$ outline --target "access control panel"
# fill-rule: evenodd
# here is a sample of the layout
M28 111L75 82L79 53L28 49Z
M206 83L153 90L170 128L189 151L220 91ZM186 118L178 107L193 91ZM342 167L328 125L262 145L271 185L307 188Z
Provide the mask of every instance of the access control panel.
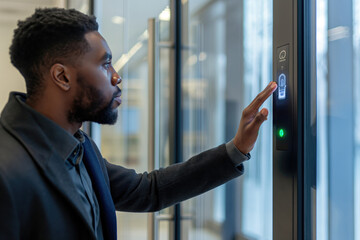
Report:
M303 96L302 88L304 83L303 72L303 37L304 29L303 20L304 12L304 5L302 1L297 0L293 1L285 0L273 0L273 58L273 70L272 79L279 85L273 95L273 203L273 234L272 239L281 240L299 240L306 239L301 235L304 233L303 222L304 213L303 208L303 169L302 148L303 134L303 110L302 108Z
M274 129L276 149L279 150L288 150L291 143L290 143L292 132L292 119L291 105L292 103L290 87L293 84L290 84L289 67L290 52L289 51L289 44L282 46L277 48L276 55L276 77L275 81L277 82L278 87L274 95Z

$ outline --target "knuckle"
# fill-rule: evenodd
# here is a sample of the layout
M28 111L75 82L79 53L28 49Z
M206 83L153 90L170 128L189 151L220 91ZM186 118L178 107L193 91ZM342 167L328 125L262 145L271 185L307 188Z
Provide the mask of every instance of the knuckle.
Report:
M260 123L264 121L265 119L265 117L261 114L257 114L256 118L254 119L259 123Z
M257 104L261 104L263 101L263 95L262 94L258 94L256 98L256 100Z
M242 113L242 116L245 117L249 116L249 114L250 112L248 107L244 109Z

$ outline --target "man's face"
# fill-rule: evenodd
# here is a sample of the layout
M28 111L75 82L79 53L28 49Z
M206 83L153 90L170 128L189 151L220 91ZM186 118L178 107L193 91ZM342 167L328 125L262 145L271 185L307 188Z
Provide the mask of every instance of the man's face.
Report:
M77 122L92 121L104 124L113 124L116 122L118 113L117 108L121 103L121 89L117 86L120 82L120 79L118 75L115 71L111 63L112 58L110 50L106 42L98 32L90 32L85 35L85 38L91 48L84 55L80 57L76 65L77 78L75 83L76 89L71 108L68 114L68 118L69 122Z

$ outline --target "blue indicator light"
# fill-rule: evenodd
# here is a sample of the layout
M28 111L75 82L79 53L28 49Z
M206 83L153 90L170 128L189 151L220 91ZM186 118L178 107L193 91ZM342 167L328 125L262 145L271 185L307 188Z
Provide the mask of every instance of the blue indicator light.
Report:
M278 99L281 100L286 98L286 76L283 72L278 78Z

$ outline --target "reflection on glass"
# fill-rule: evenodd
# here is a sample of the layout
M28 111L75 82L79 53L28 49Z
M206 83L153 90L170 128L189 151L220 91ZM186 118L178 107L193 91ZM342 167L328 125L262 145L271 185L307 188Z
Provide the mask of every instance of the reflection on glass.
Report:
M122 91L122 103L119 109L119 115L117 123L113 126L101 126L101 131L100 135L101 141L100 145L103 156L109 161L126 167L134 169L138 172L148 171L148 138L147 134L148 130L148 66L147 57L148 35L147 31L149 18L157 18L169 4L168 0L151 1L137 0L108 0L108 1L95 1L95 13L99 22L101 35L103 35L112 51L114 67L123 80L121 85ZM147 239L147 223L148 225L147 215L143 213L131 213L117 212L118 232L118 238L129 240Z
M355 177L354 182L355 180L355 198L354 202L355 206L355 239L360 239L360 177L360 0L353 0L353 17L354 21L353 32L353 39L354 57L353 55L354 63L354 118L354 129L355 137L354 135L355 149L355 174L354 172Z
M171 231L170 230L173 223L168 221L160 221L159 226L160 232L159 230L158 240L168 240L172 239L171 235Z
M316 206L317 210L316 237L321 240L346 239L360 239L359 225L360 221L360 210L359 206L360 198L360 137L359 133L360 121L360 71L360 0L339 2L334 0L319 0L316 5L317 39L317 100L317 202Z
M188 7L189 11L188 28L185 26L183 34L186 36L184 44L189 50L183 50L183 65L184 67L182 84L183 96L183 144L184 150L183 155L185 160L198 153L212 147L216 146L225 141L225 87L226 75L225 68L226 64L225 59L224 45L225 35L225 21L222 15L224 12L225 3L220 0L208 5L204 5L209 1L204 1L200 5L198 1L188 1ZM224 187L220 187L201 196L190 200L184 203L182 208L183 216L190 216L191 222L187 221L183 221L182 230L182 239L202 240L203 239L221 239L221 227L224 221L225 204L224 203Z
M184 26L183 76L182 89L183 87L184 160L204 150L232 139L236 132L243 108L272 80L272 0L222 1L190 1L185 8L189 10ZM182 206L183 216L190 216L192 222L186 221L183 232L182 239L206 240L211 239L272 239L272 135L271 116L268 121L262 128L256 146L252 153L252 159L245 163L245 175L228 184L215 189L201 196L186 202ZM264 106L271 110L269 100Z
M245 166L247 171L244 178L242 196L243 200L242 211L242 222L241 231L243 236L247 239L272 239L272 123L272 117L269 117L268 121L263 125L256 145L252 153L252 158ZM248 0L244 3L244 80L245 84L244 89L244 99L246 106L272 79L272 12L273 0L260 0L256 1ZM267 101L263 107L271 108L270 101Z
M327 117L326 119L327 111L326 103L327 101L327 32L327 0L317 1L317 11L316 15L317 27L316 37L317 41L317 89L318 89L316 102L317 106L317 197L316 195L317 202L316 207L317 231L317 239L322 240L329 239L327 226L328 226L328 184L327 180L328 176L328 172L327 155L328 151L327 146Z
M67 0L67 8L71 9L73 8L78 10L84 13L89 14L90 12L90 1L88 0Z
M159 48L159 84L158 89L159 97L158 95L159 100L158 105L159 103L159 110L158 114L159 122L159 167L164 167L169 166L171 162L169 148L170 148L169 144L169 118L170 84L170 75L169 71L170 67L169 63L170 63L170 48Z

